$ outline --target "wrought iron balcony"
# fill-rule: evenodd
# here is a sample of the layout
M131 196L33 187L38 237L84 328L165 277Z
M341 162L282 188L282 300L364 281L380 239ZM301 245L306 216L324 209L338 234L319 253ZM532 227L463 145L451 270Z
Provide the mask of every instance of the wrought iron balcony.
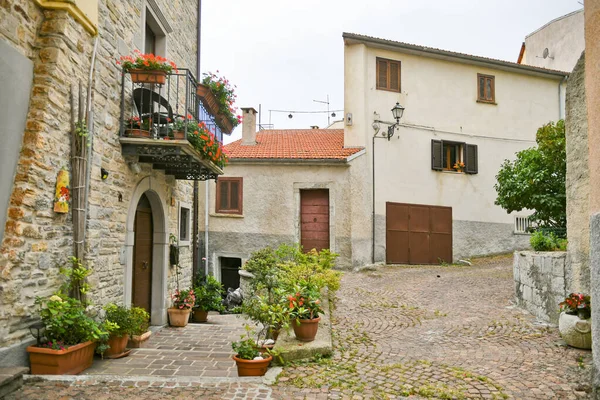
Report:
M189 129L188 121L199 121L204 123L205 128L215 136L215 140L222 141L223 134L215 121L215 116L208 112L196 96L197 80L188 69L180 69L166 75L164 83L135 82L128 77L128 73L122 73L121 92L120 141L124 155L138 157L138 162L152 164L153 168L163 170L177 179L188 180L200 180L215 179L224 172L221 168L195 148L188 140L188 135L194 134Z

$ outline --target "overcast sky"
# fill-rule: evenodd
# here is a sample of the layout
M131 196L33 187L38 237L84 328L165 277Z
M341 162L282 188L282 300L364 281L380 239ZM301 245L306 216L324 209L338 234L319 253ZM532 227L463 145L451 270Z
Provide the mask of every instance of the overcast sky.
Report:
M324 111L327 106L313 101L330 99L330 110L343 109L343 32L355 33L516 62L524 37L553 19L583 7L578 0L303 0L202 0L202 71L217 71L237 85L237 106L258 108L262 103L262 124L269 123L269 110ZM296 114L290 120L287 113L271 112L271 121L276 129L295 128L308 128L312 125L327 126L327 114ZM241 126L227 139L226 143L241 137Z

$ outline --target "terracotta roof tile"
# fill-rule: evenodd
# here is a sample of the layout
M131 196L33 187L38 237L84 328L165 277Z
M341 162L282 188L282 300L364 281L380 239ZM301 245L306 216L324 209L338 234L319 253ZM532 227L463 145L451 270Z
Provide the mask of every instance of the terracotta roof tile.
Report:
M362 150L362 148L344 148L344 129L295 129L293 130L265 130L257 133L257 144L249 146L242 145L242 140L235 141L225 146L225 150L229 153L230 159L344 159Z

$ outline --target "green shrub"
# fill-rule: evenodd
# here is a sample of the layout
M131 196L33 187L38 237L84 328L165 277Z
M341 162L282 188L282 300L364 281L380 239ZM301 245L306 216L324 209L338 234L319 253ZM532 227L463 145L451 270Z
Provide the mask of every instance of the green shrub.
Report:
M223 285L212 276L209 275L198 279L194 288L195 298L195 303L194 307L206 311L223 311L224 309L222 302L222 295L224 292Z
M143 334L148 331L149 325L149 321L150 317L147 311L140 307L131 307L129 311L130 317L130 330L129 334L132 336L138 336Z
M567 239L558 238L555 233L551 232L546 232L539 230L532 234L530 239L530 243L532 247L535 251L565 251L567 247Z
M106 313L105 320L117 325L111 328L110 331L111 335L121 337L127 334L131 331L131 325L130 312L127 308L113 303L110 303L106 305L105 304L104 309Z

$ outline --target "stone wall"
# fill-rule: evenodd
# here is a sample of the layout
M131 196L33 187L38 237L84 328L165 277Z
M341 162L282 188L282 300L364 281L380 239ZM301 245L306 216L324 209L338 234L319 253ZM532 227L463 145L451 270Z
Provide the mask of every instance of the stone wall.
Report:
M585 52L581 56L568 80L566 99L566 145L567 161L566 190L568 246L567 251L567 280L570 292L580 292L589 293L590 285L589 253L590 249L589 232L589 204L590 182L588 162L588 135L587 112L585 96Z
M58 268L73 252L71 215L53 213L54 188L58 171L70 165L70 86L79 82L87 83L94 38L64 11L41 10L30 0L0 0L0 41L7 43L33 62L34 74L25 132L10 198L10 204L6 214L5 234L0 249L0 365L10 365L22 362L24 344L31 338L27 328L36 317L35 297L51 295L60 283ZM123 256L125 243L127 214L134 189L141 180L150 176L166 195L161 205L168 219L168 232L177 233L178 201L192 203L192 183L185 181L178 181L143 164L140 173L132 172L122 154L118 138L120 107L120 69L115 62L121 54L129 54L143 43L142 17L146 1L99 0L100 19L98 49L93 87L94 126L90 182L86 263L92 267L90 300L98 307L108 302L124 303L125 260ZM181 67L189 67L195 74L196 40L196 0L157 0L173 30L167 40L167 56ZM191 281L191 246L181 249L182 285L189 285ZM164 268L168 268L167 296L175 288L175 273L164 260ZM108 169L109 177L103 181L100 177L100 168Z
M540 320L547 322L557 323L559 315L559 303L563 301L567 295L566 284L566 252L542 252L518 251L514 253L513 268L513 274L515 285L515 296L517 304L533 314Z

